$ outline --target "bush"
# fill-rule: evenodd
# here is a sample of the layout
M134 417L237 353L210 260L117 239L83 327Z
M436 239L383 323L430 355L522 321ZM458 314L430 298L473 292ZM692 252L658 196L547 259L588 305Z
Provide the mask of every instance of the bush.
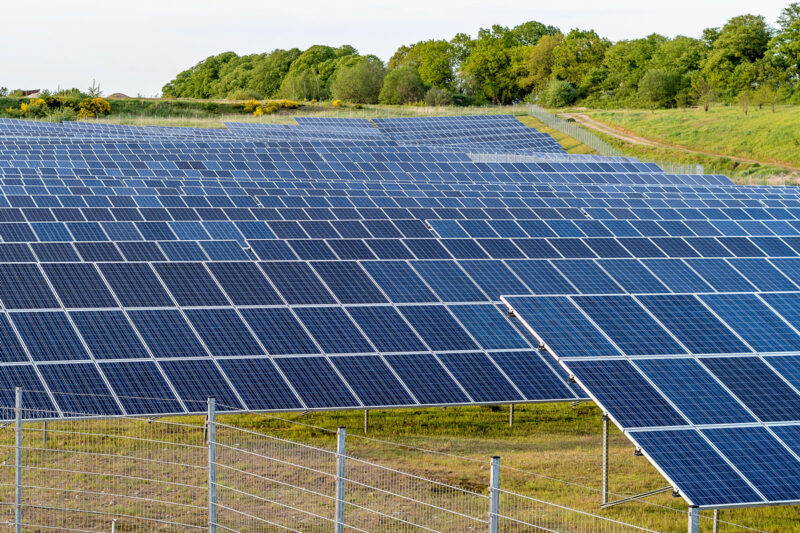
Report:
M453 104L453 99L451 94L447 91L443 89L435 87L430 88L425 95L425 103L429 106L448 106Z
M264 98L264 96L256 91L244 89L238 89L233 91L228 94L227 98L231 100L260 100Z
M333 100L332 105L334 107L344 107L344 105L342 101L337 99L338 100Z
M277 102L277 103L280 108L289 109L296 109L300 107L300 103L299 102L290 100L282 99Z
M542 98L544 104L550 107L563 107L573 104L578 98L577 90L568 82L560 80L552 80L547 85L543 93Z
M651 108L663 108L675 106L675 97L678 90L678 85L676 76L660 70L650 70L639 80L638 95L641 102Z
M253 99L243 102L242 108L245 113L252 113L256 111L260 106L261 108L261 103L254 99Z
M111 110L109 102L102 98L98 97L88 98L80 102L78 109L78 118L89 118L108 115Z
M425 90L419 75L415 68L408 66L403 66L389 72L386 76L379 97L379 102L383 104L397 105L401 105L422 100L425 95Z
M47 113L45 117L47 121L51 122L55 122L59 123L69 121L74 121L78 119L78 114L72 107L66 106L60 107L62 108L52 110Z
M343 67L337 70L332 80L330 88L331 95L334 99L358 103L365 103L372 104L377 103L385 73L383 65L375 61L362 61L353 65Z

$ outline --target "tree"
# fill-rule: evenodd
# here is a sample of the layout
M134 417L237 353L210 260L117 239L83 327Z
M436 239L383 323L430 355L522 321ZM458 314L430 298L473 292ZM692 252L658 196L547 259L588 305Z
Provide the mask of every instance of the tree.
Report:
M555 78L566 81L574 85L579 84L587 72L593 68L600 67L609 44L608 40L600 38L593 30L585 31L575 29L570 31L553 51L553 62L552 73Z
M402 65L414 67L418 72L423 83L428 86L437 87L452 90L455 84L455 74L454 67L456 62L455 49L450 42L443 40L430 40L416 43L410 46L403 46L391 57L389 64L389 71Z
M553 51L561 42L564 38L563 34L559 33L553 35L543 35L535 45L527 49L527 76L520 78L518 82L521 88L536 91L542 91L546 86L552 74L552 70L554 61L553 56Z
M605 53L602 66L607 72L603 85L619 99L624 99L635 95L640 81L648 69L652 56L667 39L659 34L652 34L646 38L623 41L619 41L608 48ZM581 85L587 85L585 79Z
M573 104L578 99L578 94L575 88L568 82L561 80L552 80L548 84L543 95L543 101L545 105L552 107L562 107Z
M561 33L559 28L536 21L528 21L515 27L510 30L515 40L515 45L526 46L532 46L537 44L542 37L555 35Z
M248 83L246 88L260 93L268 97L277 96L282 81L288 72L292 63L300 56L301 52L298 48L294 48L289 50L283 50L277 49L264 56L254 63Z
M782 81L795 86L800 76L800 3L792 3L783 10L778 20L778 31L769 43L768 57L771 65L781 73Z
M659 70L649 70L640 80L638 86L638 96L641 101L652 109L670 107L674 105L677 90L676 75Z
M403 66L389 72L384 79L383 86L379 94L379 102L383 104L400 105L422 100L425 94L425 90L419 75L413 67Z
M708 55L702 65L703 74L711 82L722 88L723 94L726 98L731 99L741 92L754 86L759 79L759 72L763 72L763 67L757 64L762 61L770 40L771 32L765 21L763 16L743 15L731 19L725 24L712 44Z
M361 59L353 64L341 67L337 70L331 83L330 90L332 98L357 103L367 103L372 104L377 103L385 74L385 69L381 61L376 57L372 56Z

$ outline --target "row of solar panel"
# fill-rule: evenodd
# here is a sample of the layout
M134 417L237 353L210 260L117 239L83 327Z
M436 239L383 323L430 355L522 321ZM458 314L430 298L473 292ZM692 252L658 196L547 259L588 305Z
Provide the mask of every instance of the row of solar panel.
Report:
M30 309L193 306L302 305L413 303L497 302L503 294L584 294L589 295L634 293L645 294L703 292L733 293L763 291L797 292L800 283L800 259L737 259L569 260L547 261L528 260L408 261L316 261L308 263L299 261L215 261L203 263L197 259L167 262L107 262L95 263L46 262L71 259L72 249L35 249L43 259L42 263L0 263L0 298L6 309ZM138 259L162 253L156 247L118 245L136 255ZM107 251L117 253L115 248L109 246Z
M411 354L310 357L201 359L22 365L6 365L0 377L0 401L4 407L13 405L13 387L22 386L26 406L31 407L28 418L162 414L177 414L203 412L208 396L216 397L218 409L224 411L295 410L365 408L539 401L543 399L573 400L578 398L553 372L547 364L533 352Z

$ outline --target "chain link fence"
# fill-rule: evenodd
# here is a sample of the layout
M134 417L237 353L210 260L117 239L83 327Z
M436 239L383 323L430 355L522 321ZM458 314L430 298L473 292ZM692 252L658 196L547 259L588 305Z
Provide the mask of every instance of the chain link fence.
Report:
M210 399L207 417L154 418L93 418L77 413L61 413L74 419L56 419L58 413L23 407L24 394L18 392L18 407L0 414L7 422L0 430L0 531L27 532L224 532L431 532L452 533L475 532L644 533L652 530L537 499L503 488L499 458L492 458L485 481L464 488L360 458L348 449L345 429L340 428L335 446L302 443L237 425L237 417L218 418L214 399Z
M529 104L527 108L528 114L536 118L548 126L561 132L577 140L591 148L601 155L615 157L622 157L623 153L595 135L573 122L565 120L556 115L551 113L537 105ZM642 161L656 164L667 174L682 174L687 175L704 174L703 165L666 161L661 161L638 159Z

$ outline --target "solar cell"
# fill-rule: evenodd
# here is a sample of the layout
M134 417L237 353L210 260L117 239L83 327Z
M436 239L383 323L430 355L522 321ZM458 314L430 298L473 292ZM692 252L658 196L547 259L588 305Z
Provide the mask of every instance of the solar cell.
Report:
M327 359L323 357L287 357L274 360L283 373L306 405L312 409L320 409L336 407L355 407L361 405Z

